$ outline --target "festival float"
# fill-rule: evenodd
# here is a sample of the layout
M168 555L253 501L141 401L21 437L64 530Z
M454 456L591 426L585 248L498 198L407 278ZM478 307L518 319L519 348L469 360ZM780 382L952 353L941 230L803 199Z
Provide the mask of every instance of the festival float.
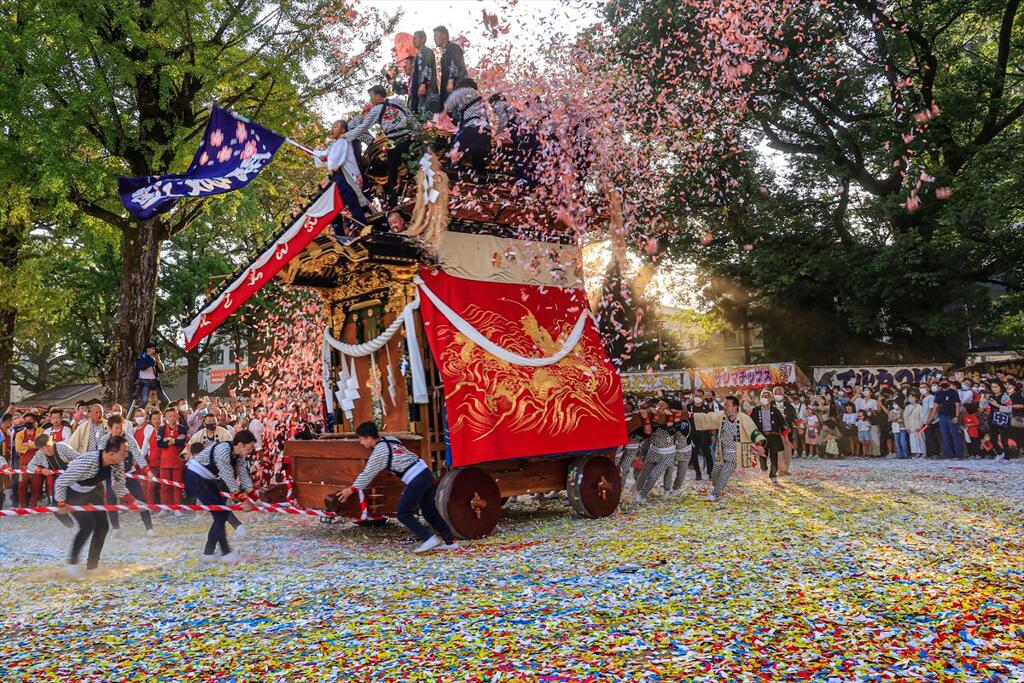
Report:
M381 215L356 237L337 237L331 227L343 208L335 184L329 183L231 283L218 293L184 331L190 349L274 278L288 287L311 288L321 295L325 319L322 386L326 412L333 416L334 429L315 440L285 442L296 503L366 524L394 515L403 486L396 476L384 470L365 491L341 504L336 494L359 475L370 455L354 437L355 426L371 419L427 462L438 481L436 507L460 538L479 538L495 530L504 503L513 496L566 491L571 509L588 518L608 517L618 506L622 482L612 454L627 438L620 380L603 347L583 289L581 252L574 232L555 219L554 212L525 206L512 197L511 182L454 185L434 153L421 158L417 174L405 180L407 198L403 207L411 218L404 233L389 233ZM373 182L384 182L371 163L367 174Z

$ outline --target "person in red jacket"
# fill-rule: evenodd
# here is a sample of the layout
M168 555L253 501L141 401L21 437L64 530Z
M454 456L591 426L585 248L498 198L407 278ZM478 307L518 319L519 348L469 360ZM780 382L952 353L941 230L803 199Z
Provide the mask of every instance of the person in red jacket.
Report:
M980 457L980 429L981 421L978 411L978 406L974 402L965 406L964 413L961 417L962 427L966 432L969 439L967 446L968 456L972 458Z
M164 425L157 431L157 445L159 449L159 478L184 483L184 461L180 456L186 445L188 432L187 427L179 423L179 411L175 408L167 408L164 413ZM175 505L182 503L182 489L168 484L160 483L160 490L161 503ZM180 511L175 511L174 516L181 517Z
M157 410L153 410L148 417L148 422L136 427L134 431L134 436L141 449L144 456L154 470L154 477L159 474L159 458L160 450L157 442L158 432L163 423L162 414ZM158 494L159 490L156 481L143 481L143 489L147 500L154 503L158 501Z
M14 442L14 449L19 457L19 463L16 467L26 468L36 453L35 439L43 434L42 430L37 427L37 417L30 413L24 417L24 428L15 435ZM32 479L29 475L21 475L18 479L17 489L12 492L15 500L19 501L22 506L34 507L38 500L42 481L40 477L37 488L30 486Z

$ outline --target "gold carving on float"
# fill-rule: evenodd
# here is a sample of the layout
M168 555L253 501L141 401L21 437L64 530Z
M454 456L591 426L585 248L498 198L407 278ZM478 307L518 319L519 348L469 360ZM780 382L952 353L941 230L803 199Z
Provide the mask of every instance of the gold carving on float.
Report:
M448 393L449 400L462 402L464 410L451 425L452 432L468 429L473 439L478 440L499 429L517 432L567 434L577 429L584 418L608 420L614 418L609 403L613 396L614 376L605 363L603 349L585 335L571 353L556 364L535 368L510 364L486 352L447 323L443 323L438 331L442 347L439 362L446 376L461 378ZM515 321L471 304L462 317L486 337L509 352L528 357L545 357L556 353L570 333L575 322L559 321L553 331L545 330L530 311Z
M383 303L385 312L397 316L416 295L415 286L412 282L413 277L419 270L419 263L410 263L409 265L387 266L359 266L352 268L340 268L338 274L338 285L330 289L323 290L329 300L337 304L371 293L384 291L376 305Z

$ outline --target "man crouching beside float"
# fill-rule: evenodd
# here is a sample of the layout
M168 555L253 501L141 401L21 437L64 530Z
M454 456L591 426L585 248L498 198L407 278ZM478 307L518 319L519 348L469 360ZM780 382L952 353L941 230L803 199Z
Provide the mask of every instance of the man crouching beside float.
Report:
M397 519L410 530L421 543L413 552L419 554L438 548L452 550L460 548L450 529L437 510L435 504L435 487L433 477L427 464L415 454L406 449L398 439L379 436L377 425L372 422L364 422L357 427L355 433L361 445L372 450L364 469L351 486L341 492L338 502L345 502L355 491L367 488L378 474L385 469L399 478L405 485L397 510ZM426 520L437 533L432 535L414 516L418 508Z

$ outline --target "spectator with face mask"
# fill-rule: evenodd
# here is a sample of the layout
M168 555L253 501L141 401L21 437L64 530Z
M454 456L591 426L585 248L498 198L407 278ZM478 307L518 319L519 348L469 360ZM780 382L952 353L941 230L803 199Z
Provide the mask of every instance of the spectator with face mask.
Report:
M926 426L925 415L918 391L912 391L907 399L907 403L903 410L903 422L909 443L909 450L912 457L923 458L926 452L926 442L924 432Z
M34 457L36 450L35 442L37 437L42 435L42 430L37 430L37 417L31 413L24 416L23 429L19 430L15 437L14 448L16 459L15 468L24 468ZM18 479L17 487L13 497L19 506L34 506L38 493L34 496L30 496L30 487L31 477L27 475L21 475Z

